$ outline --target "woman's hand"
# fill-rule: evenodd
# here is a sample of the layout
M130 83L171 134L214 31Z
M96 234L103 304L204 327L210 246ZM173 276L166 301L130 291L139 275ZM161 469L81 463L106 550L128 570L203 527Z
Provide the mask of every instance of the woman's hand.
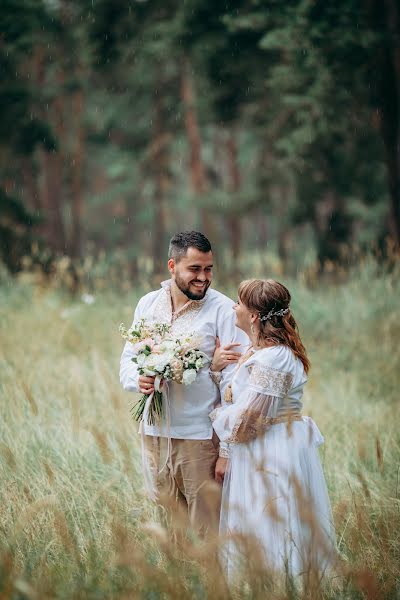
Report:
M240 352L233 350L236 347L242 345L239 343L234 343L221 347L220 341L218 337L216 339L216 346L211 365L210 366L210 370L216 372L221 371L228 365L236 363L240 358L242 356Z
M222 484L224 480L228 459L224 457L219 457L216 464L215 469L215 481L218 483Z

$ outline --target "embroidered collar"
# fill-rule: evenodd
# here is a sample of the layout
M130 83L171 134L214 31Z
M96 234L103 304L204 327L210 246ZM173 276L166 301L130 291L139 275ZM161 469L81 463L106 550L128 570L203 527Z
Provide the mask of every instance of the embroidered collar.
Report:
M172 321L180 317L186 313L195 310L200 310L207 298L207 296L200 300L189 300L183 306L176 311L172 311L172 306L171 289L172 279L161 282L161 286L166 293L168 299L170 310L171 317L171 321Z

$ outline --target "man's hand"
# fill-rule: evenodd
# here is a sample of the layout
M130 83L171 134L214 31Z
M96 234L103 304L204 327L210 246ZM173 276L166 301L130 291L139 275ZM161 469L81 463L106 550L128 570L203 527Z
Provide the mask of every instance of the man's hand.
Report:
M142 394L150 395L154 390L154 385L155 377L152 377L140 375L138 381L139 385L139 389Z
M241 357L241 353L234 350L235 347L241 346L241 343L234 343L226 345L222 347L221 346L219 338L217 336L216 341L216 346L214 354L210 368L213 371L221 371L228 365L236 363Z
M223 482L227 466L228 459L223 457L219 457L216 463L215 470L215 481L218 483L222 484Z

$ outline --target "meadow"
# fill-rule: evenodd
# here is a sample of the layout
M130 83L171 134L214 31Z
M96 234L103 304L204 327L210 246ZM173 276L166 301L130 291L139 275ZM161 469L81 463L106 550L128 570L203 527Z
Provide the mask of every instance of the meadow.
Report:
M122 343L118 331L119 322L129 324L142 289L100 289L91 296L72 296L55 287L4 278L0 291L0 390L1 404L0 441L0 600L56 598L99 599L124 598L249 598L389 598L400 598L400 471L399 395L400 283L398 266L384 266L371 259L365 259L338 282L314 279L311 286L301 275L294 279L282 279L292 292L294 312L312 364L303 410L314 418L326 439L321 454L333 507L341 565L335 577L313 593L290 586L276 591L260 571L249 573L240 589L229 591L224 585L206 544L189 536L183 546L173 542L171 531L159 522L157 509L144 498L140 467L139 439L128 409L133 398L119 387L118 368ZM235 298L233 286L223 291Z

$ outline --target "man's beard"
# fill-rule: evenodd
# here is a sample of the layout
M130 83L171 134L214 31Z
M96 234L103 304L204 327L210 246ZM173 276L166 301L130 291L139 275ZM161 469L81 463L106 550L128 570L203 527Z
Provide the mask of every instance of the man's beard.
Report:
M211 283L210 281L206 281L204 291L200 292L201 293L196 294L190 291L189 285L180 278L178 274L175 274L175 282L177 286L183 294L187 296L191 300L199 300L203 299Z

